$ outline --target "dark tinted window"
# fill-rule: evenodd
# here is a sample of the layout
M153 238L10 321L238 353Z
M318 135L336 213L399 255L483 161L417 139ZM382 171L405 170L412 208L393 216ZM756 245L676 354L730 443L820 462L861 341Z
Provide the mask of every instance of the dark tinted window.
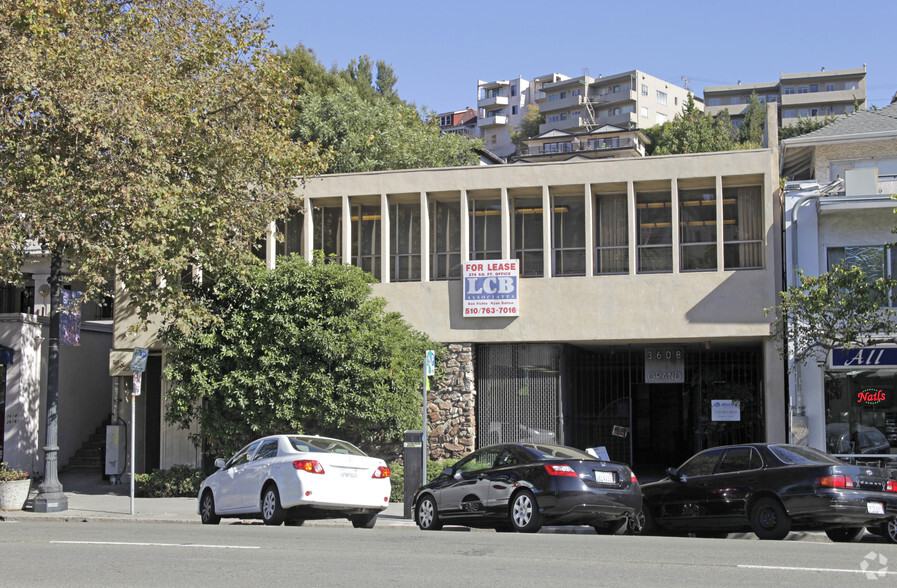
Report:
M727 449L719 466L718 473L734 472L757 469L762 465L759 455L752 447L736 447Z
M814 448L790 445L788 446L771 445L769 448L770 452L783 463L787 465L805 464L812 463L837 464L842 464L844 463Z
M569 447L557 445L542 445L540 444L531 446L530 449L534 450L538 455L538 459L583 459L592 460L596 458L581 450Z
M242 449L230 459L226 466L228 468L245 463L249 462L252 454L256 447L257 447L260 442L256 441Z
M491 448L475 452L456 466L456 472L465 473L473 472L493 468L499 453L499 448Z
M276 457L278 453L278 439L272 439L264 442L259 449L255 457L255 460Z
M716 465L723 451L719 449L702 452L696 455L678 469L678 473L689 477L709 475L713 473Z

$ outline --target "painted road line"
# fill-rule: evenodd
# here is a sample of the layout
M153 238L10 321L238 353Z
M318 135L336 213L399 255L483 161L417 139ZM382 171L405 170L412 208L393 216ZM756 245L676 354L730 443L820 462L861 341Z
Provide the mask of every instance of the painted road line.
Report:
M203 544L182 544L160 543L136 542L120 542L98 541L61 541L52 541L49 543L58 544L104 545L139 546L168 547L212 548L223 549L259 549L260 546L219 545Z

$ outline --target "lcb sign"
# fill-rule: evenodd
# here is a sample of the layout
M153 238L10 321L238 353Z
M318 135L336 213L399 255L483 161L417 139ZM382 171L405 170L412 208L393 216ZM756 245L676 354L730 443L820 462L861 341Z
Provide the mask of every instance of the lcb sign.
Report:
M885 407L890 405L891 395L883 389L875 388L868 388L856 393L856 402L864 406Z

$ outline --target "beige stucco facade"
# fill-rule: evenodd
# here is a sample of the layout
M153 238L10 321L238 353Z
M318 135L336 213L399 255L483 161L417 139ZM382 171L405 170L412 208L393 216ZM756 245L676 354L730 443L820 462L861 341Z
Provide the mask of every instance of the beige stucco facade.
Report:
M353 206L362 203L379 211L378 222L390 227L391 205L398 202L420 207L420 279L393 282L390 254L379 255L381 279L373 291L387 300L388 309L400 312L411 325L443 344L470 346L519 344L557 344L586 349L608 349L619 344L633 350L660 344L689 345L702 352L715 346L748 345L759 351L763 440L782 441L786 435L784 371L773 342L769 341L770 321L764 310L775 305L781 284L778 149L757 150L621 160L604 160L378 172L334 175L311 179L301 188L305 210L293 220L301 224L301 245L293 250L310 259L321 234L313 219L316 206L325 204L342 211L339 241L343 252L352 252ZM541 199L543 210L552 210L552 197L582 199L585 212L585 276L554 276L551 255L546 253L541 277L524 277L519 280L520 316L499 318L463 318L461 279L430 279L430 209L434 202L460 203L460 210L468 210L469 202L485 196L501 201L501 260L514 258L512 203L515 198ZM637 210L639 194L647 191L668 193L672 227L680 227L679 194L704 190L719 219L724 219L723 194L745 185L758 190L760 259L752 268L725 269L724 222L715 222L716 266L697 271L683 271L681 231L672 229L672 263L668 272L642 273L635 260L639 257ZM625 198L628 229L628 270L612 275L596 274L596 198L612 193ZM126 331L133 321L117 299L115 338L119 362L138 341L145 347L159 348L152 330L132 340ZM186 432L164 430L161 462L168 465L191 457L193 449L185 448ZM467 214L460 214L460 259L471 259L471 227ZM553 251L553 230L549 214L543 220L543 251ZM391 252L391 230L380 231L379 252ZM339 261L352 264L353 259L344 254Z

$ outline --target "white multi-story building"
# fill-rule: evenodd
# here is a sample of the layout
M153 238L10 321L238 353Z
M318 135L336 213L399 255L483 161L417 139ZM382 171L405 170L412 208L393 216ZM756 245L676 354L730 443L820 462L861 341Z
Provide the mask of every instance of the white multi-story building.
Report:
M514 154L515 146L511 139L511 133L521 125L530 105L535 105L538 99L543 96L541 89L543 85L569 78L563 74L551 73L529 80L522 77L506 80L488 81L478 80L478 116L477 125L479 136L483 140L485 148L492 153L504 158Z
M839 264L860 265L870 277L897 276L897 251L888 245L894 241L893 229L897 222L892 194L897 193L897 103L879 110L862 110L838 120L815 132L783 141L783 176L793 179L786 186L784 204L785 244L784 248L787 286L794 285L798 268L811 277L821 275ZM893 453L897 445L897 403L892 397L897 391L897 345L880 345L876 347L835 350L823 365L792 365L789 384L792 421L801 423L792 427L792 439L834 453ZM897 299L893 297L884 303L891 307L897 306ZM870 390L873 396L880 391L876 401L868 401Z
M555 130L570 133L590 132L608 126L626 130L642 129L669 121L685 107L690 91L638 70L634 70L609 76L592 77L588 75L573 78L564 74L553 73L527 80L523 78L478 83L479 132L487 149L506 158L515 153L515 147L511 140L511 133L520 126L530 105L536 105L546 118L539 130L541 135Z

